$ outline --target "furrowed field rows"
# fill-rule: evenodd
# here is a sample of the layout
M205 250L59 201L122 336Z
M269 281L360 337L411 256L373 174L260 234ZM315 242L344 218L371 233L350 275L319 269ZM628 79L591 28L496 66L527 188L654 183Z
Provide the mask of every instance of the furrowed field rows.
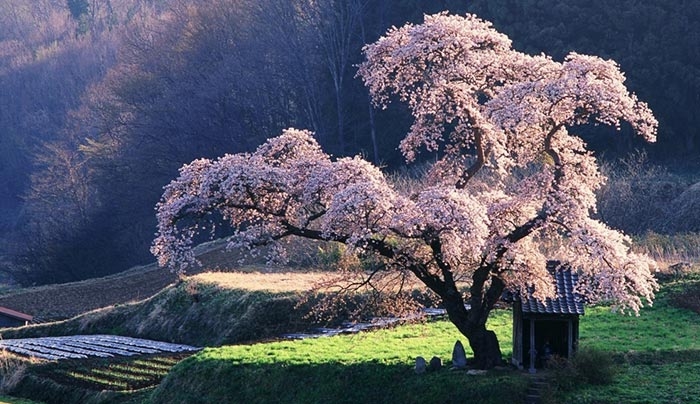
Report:
M200 349L187 345L169 343L135 338L106 335L79 335L75 336L0 340L0 347L17 354L49 360L72 359L82 359L90 357L100 357L129 356L149 354L187 352L196 351Z

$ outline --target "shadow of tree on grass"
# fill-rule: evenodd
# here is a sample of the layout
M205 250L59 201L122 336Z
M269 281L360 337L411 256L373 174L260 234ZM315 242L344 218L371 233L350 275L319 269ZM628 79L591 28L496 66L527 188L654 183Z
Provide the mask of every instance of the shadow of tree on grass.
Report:
M223 360L203 360L193 357L183 362L174 369L153 394L153 403L204 403L219 402L292 403L357 403L361 402L384 403L513 403L522 402L528 381L519 372L511 370L492 371L485 375L472 376L463 371L452 371L445 369L416 376L411 366L385 364L370 361L359 364L345 365L340 363L302 364L237 365Z

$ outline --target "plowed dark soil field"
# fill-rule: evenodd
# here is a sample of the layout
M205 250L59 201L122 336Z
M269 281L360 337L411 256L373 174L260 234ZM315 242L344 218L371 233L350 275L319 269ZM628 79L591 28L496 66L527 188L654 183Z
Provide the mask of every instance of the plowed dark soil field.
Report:
M107 277L59 285L54 285L23 289L0 296L0 305L18 311L34 316L37 322L65 319L95 309L147 298L155 294L177 280L177 276L169 271L152 266L133 269L123 273Z

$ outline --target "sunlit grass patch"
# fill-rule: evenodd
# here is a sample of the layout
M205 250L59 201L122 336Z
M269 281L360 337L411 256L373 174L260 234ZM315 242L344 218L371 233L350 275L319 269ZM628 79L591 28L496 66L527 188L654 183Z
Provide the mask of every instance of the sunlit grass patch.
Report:
M269 273L253 272L205 272L191 277L192 280L207 284L214 284L221 288L234 289L242 289L252 291L264 291L276 293L283 292L297 292L308 291L329 275L321 272L273 272Z
M447 368L450 364L452 348L456 340L462 340L467 349L468 355L472 355L465 338L448 321L435 321L364 333L324 338L209 348L184 361L175 368L156 391L155 402L213 402L231 400L241 402L406 402L460 402L468 397L475 402L488 402L490 396L498 397L497 403L520 399L526 383L518 372L510 370L493 371L489 377L468 376L465 372L452 372L445 370L417 376L413 371L416 355L429 359L433 356L440 357ZM512 330L510 311L495 311L489 325L498 335L500 341L510 341ZM506 357L511 355L510 343L503 343L503 352ZM225 386L213 381L222 379L230 381Z
M388 362L412 362L418 354L429 358L434 355L446 360L450 355L456 339L463 341L468 354L472 354L464 336L447 320L407 325L395 328L327 338L282 341L270 343L247 345L238 345L206 349L192 359L197 360L223 359L242 364L249 363L262 364L283 362L291 364L315 362L351 363L371 359ZM509 356L511 352L510 342L512 333L511 312L505 311L495 311L488 326L497 333L500 341L506 341L502 347L504 355Z
M631 316L614 313L607 307L597 307L587 308L586 315L580 320L580 345L603 350L617 352L642 351L691 350L700 349L700 315L690 311L669 306L660 300L654 307L642 309L639 316Z

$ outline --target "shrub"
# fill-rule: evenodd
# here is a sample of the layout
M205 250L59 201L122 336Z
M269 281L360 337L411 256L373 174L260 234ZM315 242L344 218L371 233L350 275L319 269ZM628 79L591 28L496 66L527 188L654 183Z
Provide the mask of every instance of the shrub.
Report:
M607 352L594 349L584 349L577 352L572 361L575 368L579 376L589 384L598 385L604 385L612 383L617 370L611 355Z
M571 391L585 383L595 385L604 385L612 383L617 370L611 355L607 352L589 348L580 350L576 354L573 358L569 359L555 356L548 361L547 367L551 371L553 387L559 391Z
M607 183L598 191L598 215L604 222L629 234L639 234L651 230L672 233L691 230L693 225L676 219L678 212L684 212L695 206L688 202L693 196L688 191L689 185L688 180L660 166L650 163L646 153L637 151L614 163L606 163L600 168L608 178ZM679 197L684 194L688 195L683 198Z
M689 282L685 285L681 289L670 293L670 301L673 306L680 308L691 310L700 314L700 283L696 282Z
M565 358L555 355L547 361L547 368L551 373L553 386L555 390L564 391L571 391L575 389L580 382L578 371L573 364L573 362Z

